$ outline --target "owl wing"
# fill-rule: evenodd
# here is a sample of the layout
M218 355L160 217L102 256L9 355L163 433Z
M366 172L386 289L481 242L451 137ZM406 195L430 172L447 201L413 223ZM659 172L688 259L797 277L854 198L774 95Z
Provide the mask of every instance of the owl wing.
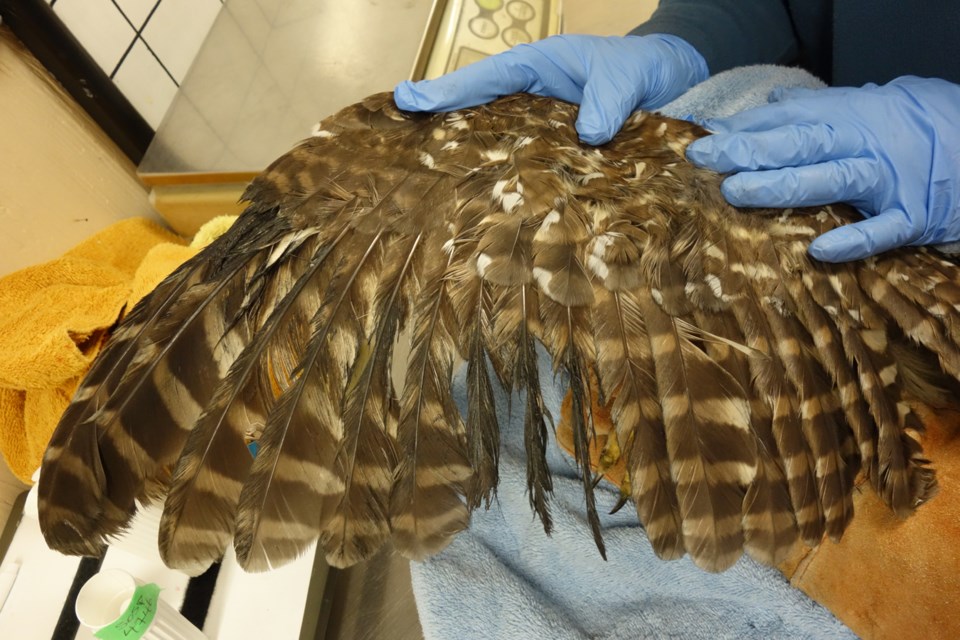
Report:
M382 93L326 119L317 134L276 161L245 192L249 206L230 230L159 285L121 324L77 391L45 454L39 489L41 527L50 546L68 553L93 553L127 526L139 503L164 500L159 544L166 563L190 571L203 570L233 542L242 567L260 571L288 562L318 539L331 565L346 566L370 556L389 540L411 559L437 552L468 525L470 510L491 502L496 491L499 435L493 388L522 392L530 506L550 531L550 475L546 462L549 417L540 394L535 349L541 343L571 387L574 450L582 472L589 524L603 554L588 451L592 435L591 376L610 407L638 515L658 556L671 559L687 554L705 570L724 570L745 551L764 562L777 563L795 542L839 538L852 517L853 480L860 470L894 512L904 517L935 491L935 477L920 452L911 401L944 404L960 372L957 266L933 252L913 249L847 265L811 262L805 250L810 239L857 216L847 207L745 213L728 206L718 190L721 177L686 163L683 148L705 132L692 124L638 112L610 144L595 148L578 143L573 105L529 95L509 96L488 105L446 114L406 114ZM467 412L463 417L452 396L451 377L460 358L467 362ZM408 340L411 352L402 381L391 375L395 347Z

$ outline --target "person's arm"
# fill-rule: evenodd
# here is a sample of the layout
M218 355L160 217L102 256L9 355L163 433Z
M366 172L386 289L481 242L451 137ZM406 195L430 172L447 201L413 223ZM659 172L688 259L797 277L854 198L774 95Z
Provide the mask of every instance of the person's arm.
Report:
M630 35L673 34L689 43L704 57L711 75L738 66L763 63L778 64L789 64L797 59L799 47L790 13L783 0L661 0L651 19L630 31Z

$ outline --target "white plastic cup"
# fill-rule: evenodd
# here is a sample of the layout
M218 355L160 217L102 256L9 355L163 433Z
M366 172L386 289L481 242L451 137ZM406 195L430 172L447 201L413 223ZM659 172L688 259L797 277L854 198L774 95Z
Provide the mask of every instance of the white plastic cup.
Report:
M159 563L162 562L159 552L158 543L160 522L163 511L162 505L155 505L145 506L138 503L138 510L126 531L110 541L110 549L119 549L138 557Z
M76 600L75 612L81 624L91 629L95 634L117 623L123 618L128 617L128 608L139 587L144 587L134 577L122 570L116 569L109 569L100 572L89 579L81 589ZM156 598L153 619L145 629L140 629L127 636L132 640L207 640L205 635L193 625L174 608L160 598Z

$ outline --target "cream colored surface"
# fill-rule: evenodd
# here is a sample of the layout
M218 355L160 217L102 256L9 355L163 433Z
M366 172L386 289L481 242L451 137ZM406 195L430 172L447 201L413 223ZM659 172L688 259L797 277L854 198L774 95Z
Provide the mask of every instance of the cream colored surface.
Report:
M649 18L658 4L658 0L563 0L563 33L582 33L600 35L623 35Z
M28 488L17 479L4 462L0 462L0 529L2 529L6 522L10 513L14 502L19 495Z
M239 201L248 183L213 183L197 185L158 185L151 188L150 195L150 202L174 231L183 236L188 237L194 235L204 222L220 215L239 215L246 204Z
M71 247L117 220L134 215L145 215L157 219L147 199L147 192L135 177L134 167L129 161L22 46L6 27L0 27L0 190L0 275L59 256ZM0 462L0 527L6 522L12 502L25 487L15 479L4 463Z
M88 116L73 102L5 27L0 27L0 188L0 275L59 256L81 240L119 219L136 215L153 217L146 190L135 177L135 168Z

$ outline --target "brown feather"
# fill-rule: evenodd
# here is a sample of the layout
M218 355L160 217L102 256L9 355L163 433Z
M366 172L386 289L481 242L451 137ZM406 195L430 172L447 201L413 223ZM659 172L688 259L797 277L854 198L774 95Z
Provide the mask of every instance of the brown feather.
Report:
M758 212L738 211L723 201L720 176L685 162L684 147L706 133L695 125L647 113L633 114L615 140L598 148L579 144L575 105L525 94L446 114L405 114L380 93L323 120L317 134L277 160L245 192L251 205L229 232L159 286L120 326L83 383L51 441L40 480L41 526L50 545L71 553L95 553L130 520L138 503L168 496L160 543L166 561L196 572L218 557L232 536L242 566L259 571L291 560L318 538L329 562L343 567L372 554L388 540L413 559L437 552L467 525L472 508L494 504L501 442L495 392L524 392L528 500L549 533L551 526L547 419L537 364L538 343L571 386L574 454L581 474L590 531L604 553L589 448L595 440L592 407L611 401L616 448L626 457L631 496L656 552L667 559L689 553L700 567L721 571L746 551L763 562L778 562L798 537L810 545L842 534L852 514L853 477L860 464L885 501L902 516L933 495L936 480L920 449L917 418L907 402L950 404L960 387L960 268L929 250L903 250L837 268L816 264L805 255L811 237L858 218L849 206ZM412 335L412 353L401 390L392 388L393 347L402 331ZM458 411L451 380L458 360L466 360L466 416ZM253 439L261 449L253 459L245 446Z
M524 440L527 459L527 489L530 505L543 524L546 532L550 533L552 529L549 501L553 488L552 479L547 464L546 451L548 440L546 421L548 414L542 398L535 346L535 335L541 334L542 329L538 311L538 297L534 286L524 284L517 287L505 289L495 303L493 315L496 319L493 331L491 352L505 352L498 376L506 390L524 393Z
M308 339L305 330L320 304L317 294L325 289L331 276L324 259L337 244L337 237L320 252L324 237L306 235L290 245L278 244L279 254L271 266L273 277L263 276L273 301L265 305L264 314L269 314L221 383L185 443L173 475L161 522L160 555L169 566L193 573L199 572L221 557L234 534L237 503L252 462L247 443L258 440L269 413L281 392L290 384L296 364L289 354L297 352ZM300 268L301 260L311 263L307 269Z
M617 437L625 452L632 499L635 503L638 516L657 555L665 560L683 557L685 551L682 529L682 519L677 497L677 488L671 473L661 408L658 400L653 358L643 317L637 298L631 293L602 291L594 310L594 319L599 377L608 385L607 397L615 397L611 409Z
M293 559L305 550L335 513L336 504L346 487L332 471L345 425L339 411L365 331L361 321L370 301L370 290L376 287L376 275L381 266L382 232L372 236L359 235L354 245L344 247L343 253L356 256L348 266L331 280L322 303L313 320L311 335L294 375L294 381L283 393L269 415L259 443L260 447L239 497L235 546L239 563L248 570L262 571Z
M38 494L44 533L50 545L77 553L95 553L111 538L126 528L136 509L136 501L148 502L164 495L171 468L203 406L208 402L226 367L236 358L252 331L244 321L243 280L264 260L256 248L284 230L276 226L240 224L233 233L214 242L205 252L173 273L133 310L81 384L51 440L42 467ZM182 366L194 358L204 364L198 367Z
M395 545L400 552L412 559L421 559L446 547L454 535L468 526L469 514L464 501L473 480L473 473L465 447L462 419L451 395L454 352L454 315L446 290L446 273L453 256L427 256L431 263L425 269L424 282L415 307L413 346L401 402L397 433L399 461L389 504L390 520Z
M745 395L735 380L689 340L671 317L661 309L650 294L640 294L638 300L646 321L664 422L671 473L676 484L685 546L694 562L707 570L720 571L732 565L739 557L744 546L741 516L745 487L751 483L756 473L756 445L749 435L749 408Z
M751 415L751 431L757 448L757 472L743 499L744 550L756 560L775 566L787 557L798 541L798 529L782 463L778 458L777 447L773 432L773 415L752 382L748 358L753 352L742 347L744 339L731 314L725 313L697 313L697 325L710 335L704 341L704 347L709 356L729 372L748 396Z

